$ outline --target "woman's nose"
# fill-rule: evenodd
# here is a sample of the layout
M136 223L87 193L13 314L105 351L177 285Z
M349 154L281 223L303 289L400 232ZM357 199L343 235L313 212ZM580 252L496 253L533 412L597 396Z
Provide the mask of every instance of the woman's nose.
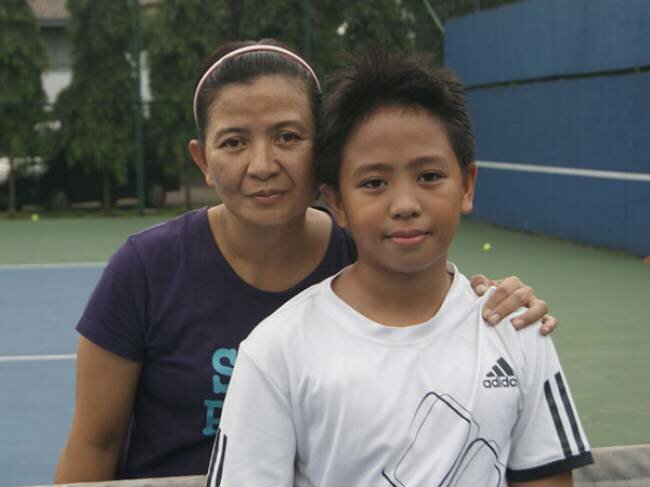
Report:
M248 174L252 177L263 180L268 179L278 172L278 165L274 158L273 150L270 143L261 141L253 144L248 165Z

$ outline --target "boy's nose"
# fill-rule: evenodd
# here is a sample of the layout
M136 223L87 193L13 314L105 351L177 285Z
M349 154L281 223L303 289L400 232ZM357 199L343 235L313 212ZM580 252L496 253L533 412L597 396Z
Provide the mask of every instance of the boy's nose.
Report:
M421 212L421 207L417 198L412 191L405 190L397 193L391 203L390 212L392 218L401 219L411 218L419 216Z

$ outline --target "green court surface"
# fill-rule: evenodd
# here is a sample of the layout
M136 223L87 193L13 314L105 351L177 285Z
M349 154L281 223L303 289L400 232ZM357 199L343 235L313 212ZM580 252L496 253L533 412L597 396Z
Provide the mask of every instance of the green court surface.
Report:
M650 312L650 265L644 265L641 258L627 254L592 248L559 240L500 229L477 222L464 222L454 244L450 259L455 261L467 275L478 272L494 277L516 275L534 288L537 295L548 302L552 314L560 319L560 324L553 337L557 347L584 425L593 447L650 443ZM483 242L491 242L489 253L482 250Z
M29 219L9 220L0 218L0 265L15 264L67 263L78 262L102 262L107 260L128 235L146 227L154 225L172 217L171 213L152 216L134 217L97 217L87 216L75 218L56 217L56 218L41 217L39 221L34 222Z
M501 229L475 221L464 221L452 249L451 258L466 275L479 272L494 278L516 275L534 288L537 295L549 303L552 314L560 318L560 326L553 335L584 425L593 447L650 443L650 321L647 308L650 304L650 265L644 265L639 257ZM164 220L172 214L137 218L43 218L37 222L0 220L0 264L21 264L105 261L128 234ZM485 242L492 244L489 251L482 250Z

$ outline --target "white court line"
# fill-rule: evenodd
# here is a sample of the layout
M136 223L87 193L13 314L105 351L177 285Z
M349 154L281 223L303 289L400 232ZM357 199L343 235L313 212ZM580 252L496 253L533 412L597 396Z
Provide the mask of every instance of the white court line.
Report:
M72 360L76 360L77 357L76 354L54 354L50 355L26 355L4 356L0 356L0 362L15 362L38 361L53 361Z
M646 173L639 173L615 171L594 170L569 167L559 167L506 162L486 161L477 161L477 167L482 168L528 172L565 175L616 180L626 180L633 181L650 182L650 174Z
M0 265L0 270L29 269L55 269L78 268L86 268L105 267L107 262L80 262L78 263L54 263L32 264L8 264Z

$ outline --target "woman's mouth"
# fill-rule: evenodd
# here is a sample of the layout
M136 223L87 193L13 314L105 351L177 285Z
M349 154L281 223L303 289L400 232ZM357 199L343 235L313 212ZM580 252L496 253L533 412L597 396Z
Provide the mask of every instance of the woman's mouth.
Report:
M271 205L275 203L280 200L285 193L284 191L276 190L265 190L261 191L257 191L249 195L256 203L263 205Z

